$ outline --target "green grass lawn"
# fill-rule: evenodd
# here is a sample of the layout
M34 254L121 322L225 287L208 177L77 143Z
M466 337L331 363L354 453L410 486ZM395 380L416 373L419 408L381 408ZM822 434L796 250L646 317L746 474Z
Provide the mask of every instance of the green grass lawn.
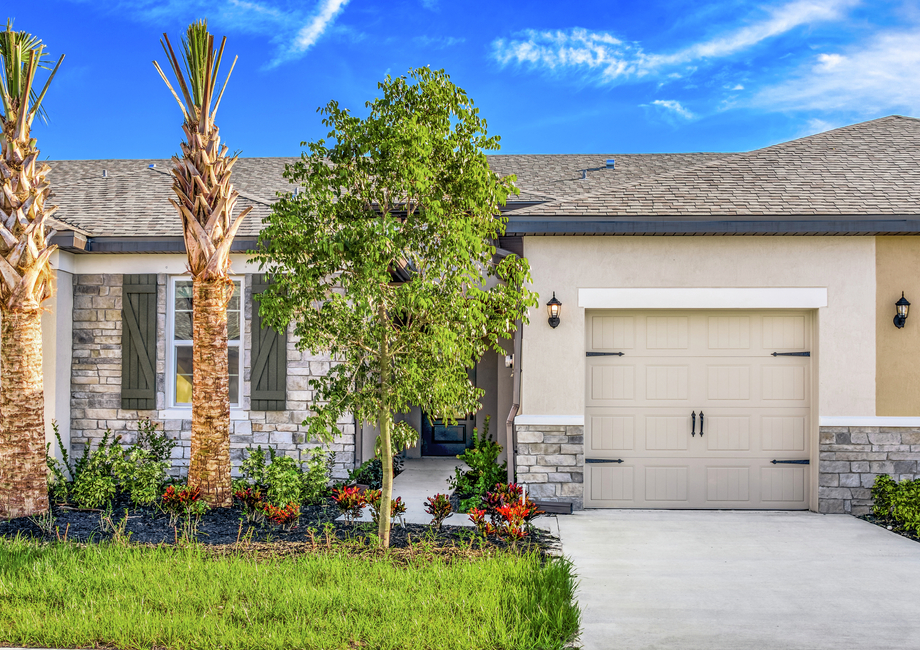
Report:
M0 541L0 643L23 646L200 649L237 648L247 650L293 648L495 649L560 648L579 628L579 613L573 598L575 583L570 564L566 560L541 561L535 554L500 553L486 557L438 557L428 554L354 555L343 550L305 554L294 557L261 559L243 554L218 557L199 548L181 548L104 545L41 544L19 540Z

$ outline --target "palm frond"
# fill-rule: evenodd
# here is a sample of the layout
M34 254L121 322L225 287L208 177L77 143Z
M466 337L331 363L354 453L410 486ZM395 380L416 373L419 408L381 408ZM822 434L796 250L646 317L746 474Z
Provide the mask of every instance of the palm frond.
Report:
M14 31L12 19L8 19L5 31L0 33L0 90L3 112L2 119L7 120L23 106L32 106L24 111L26 120L30 122L36 113L47 123L47 114L42 105L42 101L64 57L60 57L56 64L52 67L50 58L41 40L25 31ZM35 74L40 69L52 70L42 90L38 94L33 86ZM32 65L34 69L30 72Z

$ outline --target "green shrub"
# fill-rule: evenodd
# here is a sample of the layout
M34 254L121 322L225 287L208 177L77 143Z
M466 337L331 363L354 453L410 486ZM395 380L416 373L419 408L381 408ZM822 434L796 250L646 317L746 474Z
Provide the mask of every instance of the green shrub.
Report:
M376 457L362 463L359 467L349 471L348 483L367 485L371 490L382 489L382 462ZM394 477L401 473L403 462L401 458L393 456L393 475Z
M898 483L887 475L879 475L876 479L871 491L874 502L873 514L886 521L893 522L906 531L920 537L920 479L902 481Z
M464 512L479 506L487 493L500 483L507 483L507 463L498 464L497 460L503 447L492 439L489 432L490 424L490 417L486 416L481 436L475 428L471 447L457 457L468 465L470 469L465 471L458 467L455 471L455 476L449 479L450 487L465 498L461 499L460 510Z
M49 495L54 503L72 502L80 508L100 508L109 506L119 491L126 493L134 505L151 505L157 501L167 480L170 453L177 443L158 430L156 424L147 419L138 421L138 434L136 443L126 450L120 444L121 436L112 437L112 431L106 430L97 449L93 450L87 444L80 459L72 463L54 422L53 428L62 453L63 462L58 461L52 454L49 443L46 454L49 471Z
M328 494L329 476L335 456L319 447L310 451L307 460L299 462L288 456L277 454L273 448L268 448L268 456L260 447L247 449L248 454L241 463L242 481L237 481L234 487L234 491L242 491L251 486L258 488L265 496L265 502L281 509L291 503L301 504L305 502L311 504L321 503Z

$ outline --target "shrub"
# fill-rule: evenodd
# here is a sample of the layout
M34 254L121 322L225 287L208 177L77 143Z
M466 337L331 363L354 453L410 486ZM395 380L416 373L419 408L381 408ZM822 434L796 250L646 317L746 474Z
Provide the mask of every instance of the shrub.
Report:
M348 482L355 484L367 485L369 489L382 489L382 464L380 460L375 457L363 463L349 473ZM402 471L402 459L394 455L393 458L393 477L399 475Z
M288 531L293 529L299 521L300 513L300 506L296 503L288 503L285 507L281 508L265 503L263 506L263 511L266 518L273 523L282 527L283 530Z
M260 488L252 486L245 487L237 486L234 490L234 499L241 503L247 522L261 522L264 517L264 509L263 496Z
M381 490L368 490L365 494L365 499L370 508L374 524L379 524L380 512L380 503L382 496ZM390 515L391 519L402 517L406 511L406 505L399 496L390 501Z
M368 504L365 495L359 488L355 487L344 486L332 490L332 497L341 513L351 523L361 516L362 509Z
M180 486L178 487L170 485L166 490L161 499L161 508L169 515L170 525L177 528L177 536L179 532L177 525L178 521L182 518L182 526L181 539L185 542L192 542L196 536L201 517L206 513L209 508L208 504L201 498L201 487Z
M468 465L470 469L465 472L459 467L455 469L455 476L449 479L451 488L461 495L460 510L467 511L474 507L478 507L489 489L507 479L507 463L497 464L497 460L502 450L501 446L491 438L489 431L490 425L490 417L486 416L481 436L475 428L471 447L457 457Z
M483 501L483 507L470 509L469 519L483 535L493 534L501 538L521 539L528 534L529 522L535 517L541 514L535 503L524 495L523 488L515 484L496 484L493 491L487 494ZM488 515L489 521L485 521Z
M307 460L301 463L286 455L280 455L272 448L268 448L268 456L259 445L257 449L247 448L248 455L241 462L241 472L245 479L237 484L237 490L244 489L247 484L257 488L264 496L265 501L277 507L282 508L291 503L321 503L328 493L328 477L331 472L334 457L323 449L317 448L310 451ZM302 464L306 464L306 471L302 470Z
M156 424L147 419L143 419L138 422L137 442L126 450L120 444L121 436L112 437L112 432L107 429L96 450L91 450L88 445L84 448L82 457L72 464L55 422L53 427L62 455L63 463L52 456L50 443L45 453L49 470L49 495L54 503L65 503L69 501L82 508L100 508L109 506L119 491L126 493L134 505L150 505L156 502L166 482L171 452L177 443L158 430Z
M440 532L444 520L452 515L452 507L448 495L442 494L437 494L432 497L427 498L425 504L425 512L432 516L431 525L435 527L436 531Z
M884 474L877 476L871 491L874 501L873 514L882 519L896 524L906 531L920 537L920 479L902 481L898 484L889 476Z

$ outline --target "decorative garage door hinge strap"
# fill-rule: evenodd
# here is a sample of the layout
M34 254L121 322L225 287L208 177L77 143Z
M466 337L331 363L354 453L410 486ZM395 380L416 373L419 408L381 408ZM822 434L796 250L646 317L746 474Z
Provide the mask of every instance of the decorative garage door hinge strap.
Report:
M780 356L805 357L810 357L810 351L803 352L773 352L771 355L775 357Z
M594 352L589 351L585 353L587 357L612 356L624 356L624 352Z
M625 461L622 459L610 459L590 458L586 458L585 461L587 463L622 463Z
M806 465L810 465L810 460L806 459L802 460L779 460L775 459L770 461L773 464L787 464Z

